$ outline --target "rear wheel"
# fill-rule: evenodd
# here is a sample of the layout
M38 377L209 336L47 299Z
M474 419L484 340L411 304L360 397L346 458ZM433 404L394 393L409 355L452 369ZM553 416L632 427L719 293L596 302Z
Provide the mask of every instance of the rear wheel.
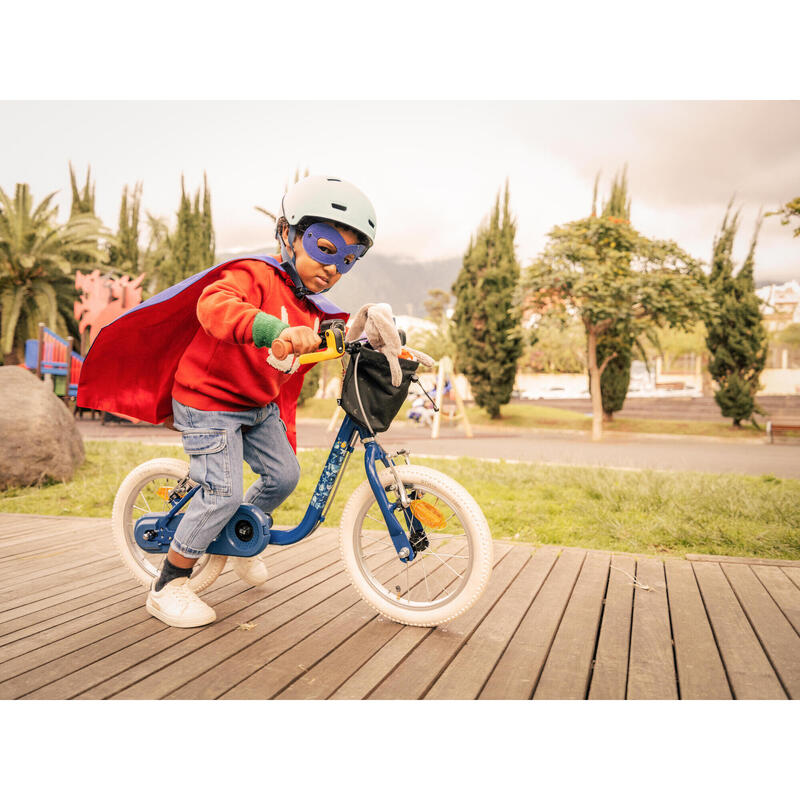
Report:
M148 587L158 575L165 557L163 553L151 554L141 549L135 541L134 528L136 521L145 514L166 513L171 507L165 496L182 479L187 477L189 464L179 459L159 458L142 463L126 476L116 494L112 514L112 527L115 544L126 566L137 581ZM227 560L226 556L205 554L195 563L189 583L191 590L198 592L209 587L221 573Z
M485 518L479 506L462 486L444 474L417 465L402 465L395 468L412 504L407 514L400 507L394 514L409 537L417 553L412 561L404 565L400 573L390 578L370 565L367 556L379 550L394 551L381 511L367 480L352 495L343 512L340 531L340 550L352 583L364 600L385 617L404 624L420 626L440 625L464 612L476 602L488 583L493 559L491 535ZM400 498L394 472L387 469L378 474L391 504ZM417 530L410 529L409 518Z

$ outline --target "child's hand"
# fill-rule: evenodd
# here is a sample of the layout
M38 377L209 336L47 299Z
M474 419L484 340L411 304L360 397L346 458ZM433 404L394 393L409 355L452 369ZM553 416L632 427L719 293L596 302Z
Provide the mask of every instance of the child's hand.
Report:
M290 345L290 348L283 348L279 346L277 350L287 350L295 355L300 355L316 352L320 347L320 337L314 330L306 326L298 326L284 329L277 338Z

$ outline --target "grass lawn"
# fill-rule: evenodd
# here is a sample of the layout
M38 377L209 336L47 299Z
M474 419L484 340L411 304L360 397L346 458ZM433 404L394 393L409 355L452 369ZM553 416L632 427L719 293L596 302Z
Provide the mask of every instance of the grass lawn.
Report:
M495 463L466 458L456 460L416 457L414 461L447 473L465 486L483 508L494 537L536 544L554 544L640 553L681 555L688 552L770 558L800 559L800 481L765 476L757 477L686 472L622 471L601 468ZM141 461L162 456L186 458L180 446L86 441L87 460L71 482L0 492L0 512L109 517L116 488L127 473ZM275 515L276 525L287 527L297 523L305 509L328 451L314 450L299 453L302 476L298 489ZM355 451L326 524L337 526L344 503L364 477L360 450ZM245 466L245 486L249 486L255 476Z
M467 406L468 418L472 424L496 427L521 427L591 431L591 417L577 411L520 403L513 403L502 407L500 420L493 420L482 410L474 406ZM687 434L742 439L762 438L766 434L749 425L737 430L728 422L710 422L685 420L631 419L616 419L610 423L603 423L604 431L635 433ZM312 399L306 401L297 411L298 418L313 418L330 419L336 406L335 399ZM398 420L404 420L410 403L406 403L398 416Z

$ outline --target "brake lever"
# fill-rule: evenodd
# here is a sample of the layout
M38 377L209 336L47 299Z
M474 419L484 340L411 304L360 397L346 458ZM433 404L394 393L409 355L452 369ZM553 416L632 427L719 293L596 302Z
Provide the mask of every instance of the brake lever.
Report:
M343 326L331 326L319 334L321 342L326 347L314 353L305 354L298 357L299 364L306 364L341 358L344 353L344 330Z

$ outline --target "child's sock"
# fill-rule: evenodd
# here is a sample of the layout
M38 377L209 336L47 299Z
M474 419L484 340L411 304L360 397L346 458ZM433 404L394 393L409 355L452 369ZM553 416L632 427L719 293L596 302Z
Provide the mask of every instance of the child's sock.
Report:
M174 565L165 558L161 571L154 587L154 591L158 592L169 582L180 577L189 577L192 571L192 567L186 568L181 568Z

